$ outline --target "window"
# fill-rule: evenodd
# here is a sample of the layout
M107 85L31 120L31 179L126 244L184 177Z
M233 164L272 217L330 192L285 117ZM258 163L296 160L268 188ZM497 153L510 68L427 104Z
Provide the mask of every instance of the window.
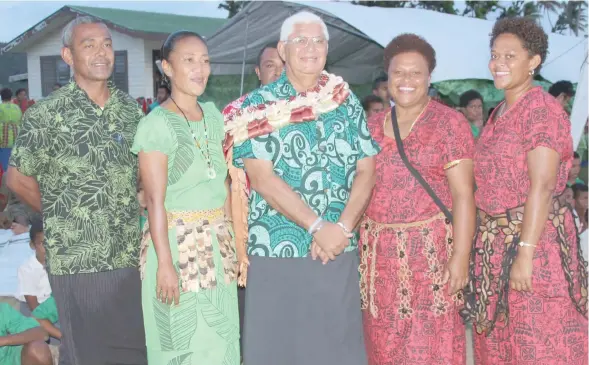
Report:
M51 93L55 84L59 83L63 85L68 83L70 79L70 67L62 60L61 56L40 56L41 72L42 96L45 97Z
M113 71L111 79L119 89L127 93L128 93L128 70L127 55L127 51L115 51L115 59Z
M62 60L61 56L40 56L41 69L42 95L44 98L51 93L55 84L59 83L63 85L68 83L70 79L70 67ZM112 76L111 79L119 89L125 92L128 92L128 74L127 51L115 51L115 58Z

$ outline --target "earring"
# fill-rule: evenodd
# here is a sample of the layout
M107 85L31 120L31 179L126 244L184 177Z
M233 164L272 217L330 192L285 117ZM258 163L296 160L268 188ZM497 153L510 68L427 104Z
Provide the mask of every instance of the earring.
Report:
M535 70L533 69L529 71L529 75L532 76L535 74Z

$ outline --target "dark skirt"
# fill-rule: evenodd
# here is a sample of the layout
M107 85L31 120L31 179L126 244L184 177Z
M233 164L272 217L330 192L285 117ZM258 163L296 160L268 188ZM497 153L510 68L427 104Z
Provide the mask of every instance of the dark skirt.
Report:
M358 266L359 262L357 251L340 254L335 260L323 265L319 260L313 261L311 257L301 258L272 258L251 256L246 294L244 333L244 365L367 365L363 333L360 303Z
M103 365L108 364L147 365L147 360L141 300L141 284L139 271L136 267L111 271L86 274L64 275L49 275L52 292L58 308L60 325L63 336L60 349L60 365Z

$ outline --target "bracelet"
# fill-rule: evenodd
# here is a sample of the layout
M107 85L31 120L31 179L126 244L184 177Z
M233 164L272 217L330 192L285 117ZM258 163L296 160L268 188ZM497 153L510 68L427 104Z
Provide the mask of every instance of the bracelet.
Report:
M530 244L523 241L521 241L517 244L521 247L534 247L534 248L538 245L533 244Z
M336 224L341 227L345 234L350 235L348 234L352 234L352 233L342 222L337 222Z
M322 226L319 225L323 222L323 219L320 217L318 217L309 228L308 231L308 233L312 235L313 234L317 232Z

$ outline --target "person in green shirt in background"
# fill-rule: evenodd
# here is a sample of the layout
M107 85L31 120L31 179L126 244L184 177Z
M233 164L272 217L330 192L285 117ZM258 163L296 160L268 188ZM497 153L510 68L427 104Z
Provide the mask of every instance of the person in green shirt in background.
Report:
M2 101L0 105L0 124L2 128L0 138L0 160L3 171L7 171L8 163L13 145L18 132L18 127L20 126L22 115L20 108L11 101L13 95L11 89L5 88L0 91Z
M48 345L44 342L47 338L47 334L39 325L35 319L26 317L6 303L0 303L0 364L7 365L53 365L53 360Z
M460 110L465 116L468 121L469 121L474 138L476 139L478 138L483 127L484 122L483 105L483 98L481 94L475 90L470 90L463 93L460 97L459 106L460 106Z

